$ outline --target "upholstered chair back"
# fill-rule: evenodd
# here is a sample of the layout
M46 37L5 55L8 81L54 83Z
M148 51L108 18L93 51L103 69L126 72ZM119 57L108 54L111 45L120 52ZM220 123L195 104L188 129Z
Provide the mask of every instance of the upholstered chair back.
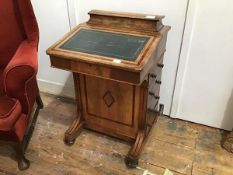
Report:
M24 39L25 40L29 40L29 42L34 42L36 45L38 42L38 28L30 1L31 0L0 0L0 17L1 15L0 22L0 67L5 67L9 62L15 53L17 49ZM4 16L4 18L1 17Z

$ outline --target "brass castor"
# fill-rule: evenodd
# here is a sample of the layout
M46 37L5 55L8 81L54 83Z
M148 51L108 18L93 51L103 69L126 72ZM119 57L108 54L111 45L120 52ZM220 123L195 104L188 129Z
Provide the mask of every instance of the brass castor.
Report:
M136 168L138 165L138 159L127 156L125 158L125 163L128 168Z
M69 139L65 137L64 139L64 143L68 146L72 146L75 142L75 139Z
M24 156L18 160L18 166L19 170L25 170L29 168L30 167L30 163L29 160L27 160Z

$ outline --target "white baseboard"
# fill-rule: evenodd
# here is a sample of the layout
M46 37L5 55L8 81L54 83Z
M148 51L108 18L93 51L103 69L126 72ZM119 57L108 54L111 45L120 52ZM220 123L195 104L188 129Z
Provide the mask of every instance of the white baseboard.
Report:
M38 85L41 92L43 92L55 95L67 97L71 98L75 98L74 87L65 86L64 84L59 83L45 80L39 79L38 80Z

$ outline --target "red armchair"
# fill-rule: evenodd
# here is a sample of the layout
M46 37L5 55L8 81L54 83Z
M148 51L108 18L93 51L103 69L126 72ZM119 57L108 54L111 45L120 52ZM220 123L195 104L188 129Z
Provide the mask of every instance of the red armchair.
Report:
M39 33L37 24L30 0L0 0L0 139L12 144L15 148L17 152L18 166L20 170L27 169L30 165L28 160L25 158L24 153L32 134L39 111L43 106L39 93L36 78L38 64L37 59L38 38ZM37 104L36 109L33 108L35 101ZM30 117L33 112L34 116Z

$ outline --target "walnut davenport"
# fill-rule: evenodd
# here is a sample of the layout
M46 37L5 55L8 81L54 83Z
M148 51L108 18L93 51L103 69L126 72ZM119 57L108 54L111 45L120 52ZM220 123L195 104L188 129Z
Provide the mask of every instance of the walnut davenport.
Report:
M140 14L109 12L105 11L93 10L89 12L90 18L87 22L79 25L47 50L47 53L50 57L52 67L61 69L73 72L74 81L77 105L77 113L75 119L65 134L64 142L69 145L73 145L82 128L86 128L128 141L133 145L125 159L126 166L133 168L137 166L140 153L147 137L158 116L163 113L163 105L159 104L159 94L161 82L161 74L163 67L163 58L165 51L167 36L170 27L162 24L163 16L146 15Z

